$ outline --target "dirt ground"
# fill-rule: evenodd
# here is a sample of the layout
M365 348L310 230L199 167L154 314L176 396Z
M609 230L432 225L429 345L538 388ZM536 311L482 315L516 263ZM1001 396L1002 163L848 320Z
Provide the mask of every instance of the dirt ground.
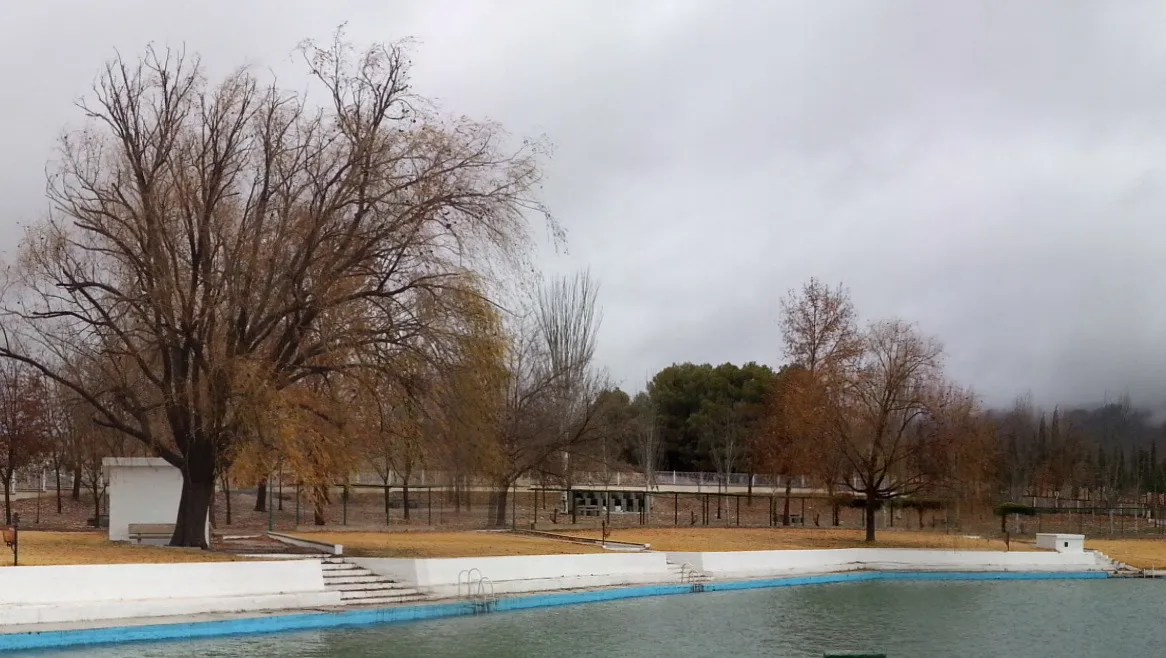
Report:
M114 543L106 540L103 533L91 532L62 532L20 531L19 536L19 565L24 566L91 564L166 563L226 561L237 559L230 555L194 549L182 549ZM12 552L0 544L0 566L12 566Z
M914 531L883 531L878 533L876 542L872 544L865 543L863 531L857 530L779 528L662 528L658 529L616 529L608 536L611 540L650 544L653 550L685 552L852 548L869 547L1001 551L1006 549L1005 541L989 538L974 538L961 535ZM1031 543L1011 541L1009 549L1015 551L1035 550ZM566 534L599 539L600 533L591 529Z
M553 540L519 536L505 532L480 531L462 532L298 532L295 536L342 545L346 555L365 557L432 558L600 553L604 550L599 547Z

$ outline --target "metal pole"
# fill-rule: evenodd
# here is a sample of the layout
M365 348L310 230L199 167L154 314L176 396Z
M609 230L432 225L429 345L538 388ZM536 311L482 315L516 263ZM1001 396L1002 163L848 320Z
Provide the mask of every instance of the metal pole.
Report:
M432 487L430 486L427 490L428 519L428 525L432 526Z
M301 484L297 479L296 486L296 495L295 518L295 524L297 528L300 524L301 520L300 505L300 494Z
M678 493L674 491L674 526L678 526ZM673 478L675 481L675 472Z
M516 508L517 486L517 479L512 483L511 490L512 488L511 497L512 506L511 511L512 529L516 529Z
M349 489L347 484L344 484L342 491L342 525L347 525L347 508L349 493Z

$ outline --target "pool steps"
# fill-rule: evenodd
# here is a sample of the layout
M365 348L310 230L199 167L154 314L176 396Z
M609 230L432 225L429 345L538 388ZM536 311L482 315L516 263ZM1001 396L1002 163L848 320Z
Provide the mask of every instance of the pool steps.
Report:
M364 605L395 604L431 600L431 596L410 585L398 582L376 574L369 570L346 561L342 557L328 556L321 559L325 588L330 591L340 591L343 605Z

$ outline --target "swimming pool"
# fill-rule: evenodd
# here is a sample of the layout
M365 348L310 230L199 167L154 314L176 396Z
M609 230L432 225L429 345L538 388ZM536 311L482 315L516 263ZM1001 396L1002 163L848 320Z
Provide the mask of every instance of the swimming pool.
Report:
M884 580L631 599L401 624L186 641L86 647L59 651L38 650L38 655L64 656L177 658L186 656L247 657L327 656L336 658L448 656L535 658L564 656L613 658L734 656L744 658L819 657L828 649L878 650L891 657L1104 656L1160 655L1166 639L1166 582L1150 580L1103 579L1022 581Z

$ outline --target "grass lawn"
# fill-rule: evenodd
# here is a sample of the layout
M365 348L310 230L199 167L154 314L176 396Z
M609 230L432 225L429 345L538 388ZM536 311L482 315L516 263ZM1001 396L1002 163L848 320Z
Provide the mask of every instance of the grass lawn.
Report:
M159 563L229 561L237 559L233 556L194 549L170 548L109 542L103 532L67 532L21 531L19 535L19 559L20 566L94 564ZM0 545L0 567L12 565L11 550Z
M878 531L875 544L865 543L863 531L855 529L751 528L660 528L656 529L616 529L609 535L610 540L650 544L653 550L685 552L702 552L879 547L888 548L918 548L972 550L1005 550L1004 541L995 539L972 539L962 535L907 531ZM600 531L581 530L562 534L599 539ZM1014 551L1026 551L1035 550L1031 543L1013 541L1010 549Z
M296 536L306 539L343 545L345 555L362 557L436 558L597 553L604 551L599 547L514 535L503 532L409 532L320 532L296 533Z

